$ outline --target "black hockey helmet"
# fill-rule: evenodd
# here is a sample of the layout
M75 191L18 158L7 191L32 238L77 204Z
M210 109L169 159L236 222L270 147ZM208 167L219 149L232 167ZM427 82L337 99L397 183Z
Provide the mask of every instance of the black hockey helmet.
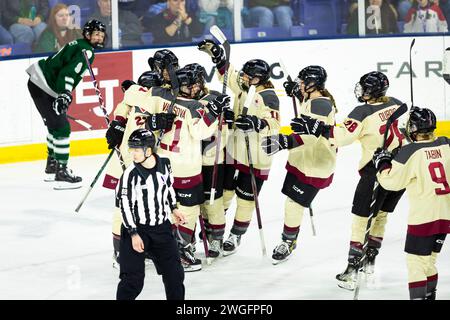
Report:
M138 79L138 84L141 86L149 88L157 86L161 86L163 84L163 80L159 73L155 71L146 71L142 73Z
M202 73L197 71L188 69L184 67L176 71L176 75L178 83L180 90L180 95L192 99L198 99L202 93L203 89L204 79ZM197 83L198 86L194 87Z
M325 88L325 83L327 79L327 75L326 71L323 67L316 65L311 65L304 68L300 71L298 75L298 79L304 83L305 87L305 91L314 88L318 90Z
M104 33L104 38L103 43L99 43L94 46L94 48L103 48L106 41L107 36L106 32L106 28L105 24L100 21L95 19L92 19L85 23L82 32L83 37L88 40L86 35L90 35L95 31L99 31Z
M354 92L357 99L361 102L365 102L368 100L363 98L365 96L369 96L372 100L386 95L387 90L389 87L389 81L387 77L383 72L374 71L366 74L361 77L359 82L356 84Z
M178 59L176 56L173 52L167 49L163 49L155 52L154 56L148 59L148 63L152 71L156 71L162 74L163 70L168 68L169 65L173 65L172 66L176 71L179 67Z
M434 113L430 109L426 108L422 108L415 106L410 110L409 118L407 122L406 131L408 135L411 139L415 141L415 135L418 133L429 133L433 132L436 128L436 117Z
M192 63L185 66L184 65L184 69L190 70L194 72L199 79L201 78L204 82L205 81L207 72L206 73L206 69L201 65L197 63Z
M128 147L131 148L143 148L145 152L146 148L152 148L152 150L155 146L156 140L154 134L149 130L143 128L139 128L132 132L128 139Z
M202 76L199 72L194 72L196 71L188 69L185 67L182 68L176 71L176 74L179 86L185 86L189 87L195 84L199 84L203 81L203 77Z
M260 59L254 59L247 61L244 65L241 72L243 72L251 78L257 77L260 79L259 84L263 84L267 82L269 80L270 76L270 68L269 64L265 61Z

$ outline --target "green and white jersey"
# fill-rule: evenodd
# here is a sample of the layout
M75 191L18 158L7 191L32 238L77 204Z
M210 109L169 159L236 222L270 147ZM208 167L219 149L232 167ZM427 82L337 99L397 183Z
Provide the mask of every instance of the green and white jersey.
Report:
M93 48L87 40L83 39L79 39L66 44L63 48L46 59L42 59L31 66L27 69L31 81L51 96L56 97L61 93L68 91L72 91L78 84L81 80L83 74L87 68L85 60L83 56L82 50L85 49L91 65L94 59Z

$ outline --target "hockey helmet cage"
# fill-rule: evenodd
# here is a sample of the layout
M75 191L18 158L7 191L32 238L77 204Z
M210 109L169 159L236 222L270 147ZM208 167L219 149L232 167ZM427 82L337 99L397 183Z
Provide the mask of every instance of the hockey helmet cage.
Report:
M314 88L318 90L325 88L325 83L327 79L327 75L326 71L323 67L316 65L311 65L304 68L299 72L298 79L302 81L305 85L305 90L310 90L308 89Z
M364 102L368 100L363 98L364 96L368 96L372 99L374 99L385 96L388 88L389 88L389 81L387 77L383 72L374 71L366 74L361 77L359 82L355 85L355 97L359 100L357 101Z
M100 21L95 19L92 19L85 23L85 24L82 31L82 34L85 39L89 41L87 38L87 35L91 35L93 31L99 31L104 33L104 39L102 43L100 43L96 44L94 48L103 48L107 38L106 28L105 24Z
M266 83L270 78L270 68L269 64L265 61L260 59L254 59L247 61L244 65L242 69L243 72L251 78L257 77L260 79L259 83L262 84Z
M190 70L194 72L196 77L200 80L201 79L205 82L207 73L205 68L201 65L197 63L192 63L185 66L184 65L184 69Z
M138 84L141 86L149 88L150 88L163 85L163 80L158 72L154 71L146 71L142 73L138 79Z
M133 131L128 139L128 147L131 148L143 148L144 150L148 148L152 148L152 150L155 146L156 140L154 134L149 130L142 128L141 128L134 131Z
M418 133L428 133L433 132L436 128L436 117L432 110L426 108L422 108L415 106L410 110L409 116L406 127L406 131L409 137L413 140L415 140L415 135Z

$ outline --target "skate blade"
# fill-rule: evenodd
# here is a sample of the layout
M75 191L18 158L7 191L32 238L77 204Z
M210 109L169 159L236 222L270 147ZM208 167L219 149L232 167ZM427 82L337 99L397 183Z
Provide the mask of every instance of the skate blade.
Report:
M223 251L223 256L228 256L233 254L237 252L237 249L232 250L234 251Z
M55 181L55 184L53 188L55 190L62 190L77 189L82 187L82 183L80 182L76 183L72 183L59 181Z
M356 286L356 282L354 281L339 281L338 279L338 283L337 285L341 288L351 291L354 291Z
M275 265L285 262L290 258L290 255L288 256L284 259L280 260L275 260L277 259L272 258L272 264Z
M47 182L54 182L55 180L55 174L45 174L44 181Z
M184 265L183 263L184 272L193 272L200 271L202 269L202 265L194 265L196 266L188 265Z

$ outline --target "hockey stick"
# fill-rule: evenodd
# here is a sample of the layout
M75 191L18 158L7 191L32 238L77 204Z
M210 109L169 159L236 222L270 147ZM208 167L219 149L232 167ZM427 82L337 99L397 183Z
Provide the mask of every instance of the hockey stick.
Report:
M443 66L443 77L446 82L450 85L450 47L449 47L444 51Z
M415 37L412 41L410 46L409 59L410 69L409 67L410 81L410 85L411 103L411 109L414 105L413 92L413 73L412 56L412 49L415 43Z
M202 240L204 248L206 260L208 265L212 264L209 258L209 252L205 227L203 216L200 213L199 218L200 226L201 230ZM195 234L194 235L195 237Z
M265 244L263 231L262 227L262 223L258 198L258 193L255 176L251 154L251 150L250 147L248 134L245 131L245 138L246 148L249 165L249 170L251 178L251 184L253 196L254 199L256 212L259 231L262 251L263 256L266 256L266 248ZM243 108L242 112L242 116L247 115L248 109L253 101L254 96L256 92L256 87L252 85L249 89Z
M88 130L91 130L92 127L93 126L88 123L82 120L78 119L75 118L67 114L66 115L68 119L70 119L84 127Z
M92 182L89 188L80 202L74 211L78 213L81 207L86 199L93 188L98 179L109 161L114 153L114 150L111 150L111 151L103 164Z
M370 209L370 215L369 215L365 232L363 247L362 249L363 253L361 258L358 264L357 273L357 278L354 295L354 300L358 300L361 279L361 275L363 271L364 265L364 260L366 259L368 242L369 235L373 217L379 212L375 212L376 208L375 206L379 191L379 183L377 179L375 179L371 200ZM386 122L386 129L383 138L382 149L385 150L386 148L385 143L386 145L387 134L390 130L391 125L402 115L408 110L407 106L404 102L400 107L395 110Z
M210 193L210 201L211 206L214 203L217 180L218 170L218 166L219 158L221 147L222 131L223 113L221 113L219 117L218 123L218 127L216 141L216 150L214 163L212 177L212 181ZM210 28L210 33L221 43L224 48L226 57L225 70L223 80L222 94L226 94L227 82L230 57L230 46L229 42L218 26L214 25Z
M286 68L286 67L281 59L280 60L280 66L284 74L287 76L287 80L291 82L293 82L292 78L289 74ZM292 96L293 107L295 116L296 118L298 117L298 113L297 109L296 100L295 96Z
M77 214L84 203L104 169L111 158L113 153L115 151L119 159L123 172L126 168L122 156L117 146L113 149L112 149L109 155L95 177L86 193L75 210ZM96 93L100 103L100 107L104 114L106 123L109 127L110 122L108 114L107 114L103 99L95 77L85 49L83 49L82 52L86 62L88 71L89 71Z
M286 76L288 81L293 81L291 76L289 74L285 65L281 59L280 60L280 66L283 72ZM314 236L316 236L316 232L314 223L313 218L313 210L310 204L309 209L309 211L311 224L313 235ZM292 96L292 100L294 112L296 119L298 116L298 114L296 100L295 96Z
M96 79L91 66L89 59L87 55L86 49L83 49L82 52L86 62L88 71L89 71L94 88L100 104L100 108L102 111L104 115L107 126L111 125L110 124L110 121L104 102L103 98ZM117 146L114 149L116 152L119 158L122 169L123 169L124 172L126 168L121 154L120 151Z
M171 84L171 88L173 96L173 98L167 110L167 113L173 113L173 109L177 99L179 92L179 84L174 67L170 64L167 67L170 78ZM159 147L165 132L165 129L161 129L156 144L155 148Z

